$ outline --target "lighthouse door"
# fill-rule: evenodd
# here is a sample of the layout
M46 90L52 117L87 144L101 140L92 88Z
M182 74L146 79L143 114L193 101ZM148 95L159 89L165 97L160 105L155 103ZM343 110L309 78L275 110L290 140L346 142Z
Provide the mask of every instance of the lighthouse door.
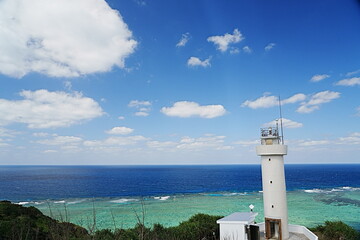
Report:
M281 227L281 219L277 219L265 218L265 225L266 239L271 239L282 240Z

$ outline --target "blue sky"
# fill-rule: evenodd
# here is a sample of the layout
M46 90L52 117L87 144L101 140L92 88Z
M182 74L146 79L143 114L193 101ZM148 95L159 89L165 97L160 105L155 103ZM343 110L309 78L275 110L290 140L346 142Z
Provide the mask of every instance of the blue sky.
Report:
M0 6L0 164L244 164L259 164L259 159L255 153L255 147L259 142L259 128L266 126L279 117L276 97L281 96L283 108L285 142L290 146L286 163L358 163L360 146L360 104L359 97L360 75L360 5L358 1L167 1L128 0L124 1L82 0L1 0Z

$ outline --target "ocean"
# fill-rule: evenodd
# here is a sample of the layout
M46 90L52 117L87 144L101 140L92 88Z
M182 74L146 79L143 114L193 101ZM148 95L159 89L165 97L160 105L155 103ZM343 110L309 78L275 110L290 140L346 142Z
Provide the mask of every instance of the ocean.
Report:
M261 222L263 218L263 213L261 186L261 170L260 165L213 165L209 166L0 166L0 200L8 200L24 206L35 206L45 214L61 220L66 220L85 227L90 227L96 218L96 229L131 228L137 223L136 215L145 215L145 225L151 226L155 223L159 223L165 226L175 226L197 213L204 213L216 215L226 215L236 211L249 211L248 205L253 204L255 212L259 212L256 221ZM323 223L327 220L334 221L340 220L360 230L360 164L335 164L333 165L285 165L289 215L289 222L312 227Z

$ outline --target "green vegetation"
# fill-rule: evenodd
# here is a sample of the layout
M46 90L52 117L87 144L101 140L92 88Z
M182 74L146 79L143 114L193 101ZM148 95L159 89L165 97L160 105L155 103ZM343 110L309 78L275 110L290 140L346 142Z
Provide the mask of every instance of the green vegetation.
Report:
M88 228L89 230L68 222L55 220L42 214L39 210L34 207L25 207L14 204L8 201L0 201L0 239L3 240L214 240L219 239L219 228L216 222L222 216L212 216L204 214L196 214L186 221L182 222L177 226L173 227L165 227L159 224L154 224L152 228L144 227L144 211L142 215L135 213L138 219L138 223L134 228L128 229L118 229L114 231L108 229L96 230L96 222L94 216L94 225ZM360 234L356 230L342 222L332 222L326 221L325 225L321 225L311 229L319 238L319 240L360 240Z
M320 225L314 228L309 229L314 232L319 238L319 240L360 240L360 233L353 228L344 223L340 221L331 222L326 220L325 225Z
M153 228L146 228L140 224L131 229L120 229L115 231L114 233L109 230L102 230L98 231L94 234L95 239L107 240L114 239L149 240L178 240L211 239L219 239L219 231L216 222L217 219L221 218L221 216L212 216L204 214L196 214L188 220L181 223L179 226L166 228L159 224L154 224Z
M60 222L44 215L35 207L23 207L12 203L8 201L0 201L0 239L8 240L13 239L20 240L24 239L28 240L43 239L81 239L88 234L86 229L71 223L64 222Z
M42 214L39 210L34 207L25 207L14 204L8 201L0 201L0 239L3 240L170 240L219 239L219 229L216 221L222 216L212 216L204 214L196 214L188 220L179 224L179 226L166 228L159 224L155 224L152 228L145 227L143 223L143 214L141 217L137 215L139 222L134 228L128 229L118 229L114 231L108 229L100 230L96 230L96 225L90 227L89 231L81 227L74 224L56 220Z

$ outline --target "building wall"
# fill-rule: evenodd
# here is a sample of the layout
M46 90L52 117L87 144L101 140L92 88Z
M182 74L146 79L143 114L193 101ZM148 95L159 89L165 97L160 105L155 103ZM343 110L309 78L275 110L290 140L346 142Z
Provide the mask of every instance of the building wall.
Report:
M245 225L243 224L236 223L232 224L230 223L224 224L226 223L221 223L220 226L220 240L247 240L247 238L245 230Z

